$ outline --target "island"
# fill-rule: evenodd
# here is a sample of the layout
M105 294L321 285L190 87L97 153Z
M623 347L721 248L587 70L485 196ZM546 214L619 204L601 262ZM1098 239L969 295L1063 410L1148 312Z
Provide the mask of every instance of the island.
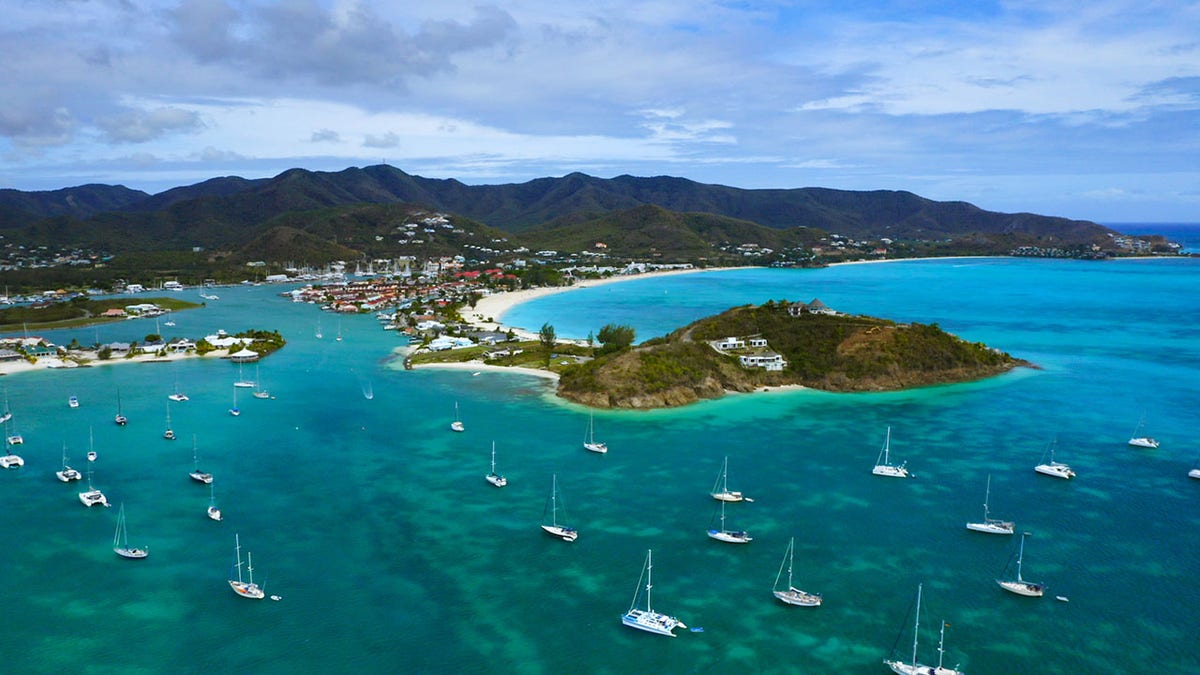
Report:
M482 356L478 348L412 355L409 359L420 365L468 360L477 364L541 367L558 374L557 396L594 408L653 409L675 407L736 392L750 392L787 387L801 387L833 392L879 392L978 380L1033 364L981 343L968 341L943 330L936 324L902 323L880 318L838 312L816 299L810 302L773 301L736 307L634 346L632 327L607 325L599 333L600 345L566 344L549 340L520 342L520 348L503 348ZM510 355L519 350L524 357L517 364Z

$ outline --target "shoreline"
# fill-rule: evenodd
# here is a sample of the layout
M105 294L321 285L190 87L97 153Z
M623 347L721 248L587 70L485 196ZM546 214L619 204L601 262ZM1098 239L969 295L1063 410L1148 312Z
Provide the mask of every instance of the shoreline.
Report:
M194 353L166 354L140 354L129 358L121 357L103 360L96 358L82 358L78 361L68 357L41 357L35 364L23 360L0 363L0 376L5 376L42 370L102 367L128 363L166 363L181 360L199 358L225 358L229 356L220 349L203 355Z

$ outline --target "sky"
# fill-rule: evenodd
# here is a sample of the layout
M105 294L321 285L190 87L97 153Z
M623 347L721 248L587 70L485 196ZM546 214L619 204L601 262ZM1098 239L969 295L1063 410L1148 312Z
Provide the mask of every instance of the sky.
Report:
M219 176L269 177L295 167L324 171L386 163L415 175L480 184L515 183L577 171L600 177L667 175L744 188L824 187L857 190L907 190L935 200L963 200L994 211L1037 213L1103 222L1200 222L1200 2L1177 0L1012 1L556 0L393 2L350 0L5 0L0 37L0 189L49 190L90 183L119 184L153 193Z

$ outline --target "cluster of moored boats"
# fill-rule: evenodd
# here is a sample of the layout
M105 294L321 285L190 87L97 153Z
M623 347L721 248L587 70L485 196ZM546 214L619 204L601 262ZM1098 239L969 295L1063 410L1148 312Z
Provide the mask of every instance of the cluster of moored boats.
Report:
M240 540L235 534L235 571L228 581L232 590L240 596L256 599L266 597L262 587L254 582L252 562L248 553L246 563L249 579L243 579ZM146 559L149 555L148 547L130 545L125 510L122 502L119 509L113 541L113 552L122 558L135 560ZM99 460L93 442L89 441L86 476L87 489L78 493L78 499L86 507L110 507L111 503L106 495L93 484L93 465ZM5 423L7 454L0 457L0 468L16 468L25 466L25 460L13 452L13 447L23 445L24 438L12 431L13 415L9 409L6 395L4 412L0 417L0 422ZM210 500L205 512L208 519L221 522L223 516L215 501L214 474L200 470L196 440L193 435L193 467L189 474L191 480L208 486ZM53 473L60 482L69 483L83 480L86 475L70 465L65 443L62 454L62 468ZM171 426L170 407L168 403L165 429L161 437L173 442L178 438ZM117 412L112 420L117 426L126 427L129 421L121 409L119 390L117 396ZM169 400L177 403L188 401L189 397L180 391L176 382L175 390L168 396ZM256 387L255 398L272 398L255 383L250 381L249 387ZM79 398L73 395L68 398L68 408L75 409L80 407ZM246 387L247 380L240 378L234 387ZM230 412L236 416L236 393L235 406ZM277 601L280 596L270 596Z

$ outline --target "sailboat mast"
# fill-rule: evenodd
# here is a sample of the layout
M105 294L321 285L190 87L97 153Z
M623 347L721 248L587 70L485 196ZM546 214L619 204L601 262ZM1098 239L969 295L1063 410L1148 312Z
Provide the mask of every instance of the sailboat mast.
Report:
M248 553L247 567L249 575L249 583L252 587L254 585L253 576L252 557L252 553Z
M890 426L888 426L886 431L884 451L884 465L890 465Z
M914 634L912 654L912 668L914 673L916 672L917 660L917 643L919 628L919 622L922 587L919 583L916 609L914 621Z
M556 513L557 509L556 502L556 496L557 492L556 483L556 473L552 477L552 525L557 526Z
M492 444L491 463L491 473L495 475L495 443L493 440Z
M939 659L937 669L935 672L940 672L942 669L944 654L944 636L946 624L942 619L938 650L939 654Z
M793 574L794 552L794 537L792 537L789 542L788 581L788 590L790 591L793 587Z
M237 567L238 581L239 585L242 584L241 566L240 553L240 540L239 536L235 533L235 555L237 560L236 567Z
M989 518L989 506L988 506L990 499L990 473L987 480L987 486L985 492L985 501L983 505L985 512L985 523Z
M647 564L647 583L646 587L647 603L647 613L651 612L651 601L650 597L652 585L652 550L648 549Z

